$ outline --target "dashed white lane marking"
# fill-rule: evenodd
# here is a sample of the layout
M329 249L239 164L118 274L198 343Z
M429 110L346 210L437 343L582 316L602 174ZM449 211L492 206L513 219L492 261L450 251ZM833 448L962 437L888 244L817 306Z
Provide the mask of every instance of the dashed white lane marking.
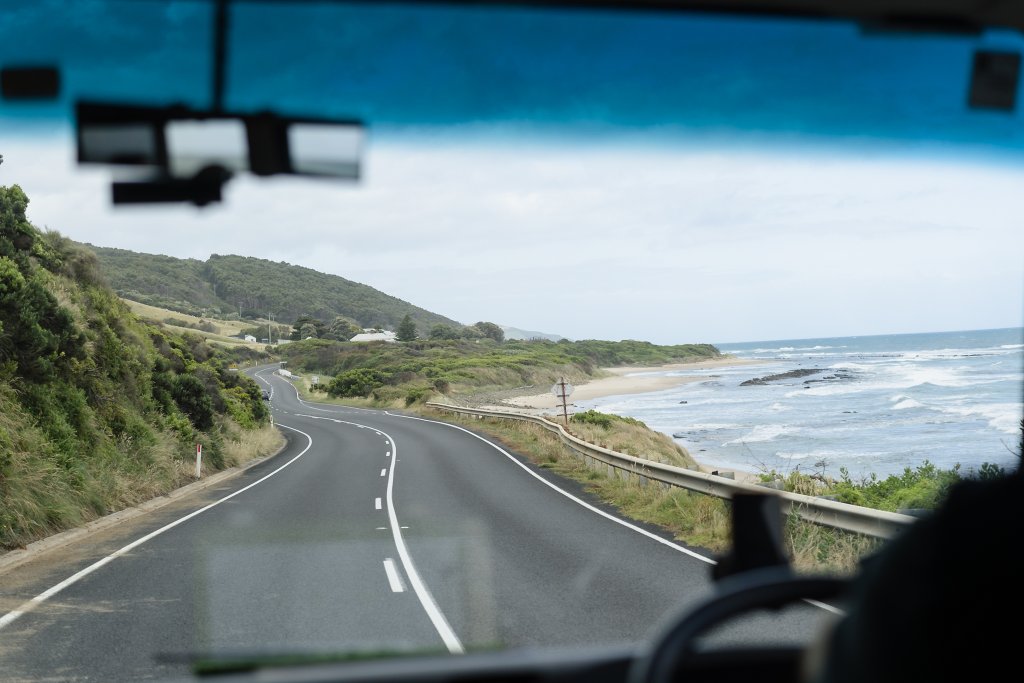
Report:
M401 562L411 587L448 650L453 654L463 654L465 649L417 571L401 531L404 527L399 525L393 497L394 481L397 464L397 444L391 439L396 457L387 480L386 498L388 506L387 513L394 542ZM303 417L353 425L358 425L355 423L318 416L299 414ZM388 470L382 470L382 474Z
M375 509L377 510L381 510L382 508L382 501L380 497L375 498Z
M392 591L398 593L405 592L405 587L394 561L390 558L388 558L383 561L385 571Z
M382 477L386 476L387 469L382 469L380 473L381 478Z

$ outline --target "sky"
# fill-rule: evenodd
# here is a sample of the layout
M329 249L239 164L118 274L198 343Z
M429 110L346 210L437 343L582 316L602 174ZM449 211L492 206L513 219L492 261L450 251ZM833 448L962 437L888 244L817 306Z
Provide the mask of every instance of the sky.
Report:
M576 338L641 339L662 343L723 342L1020 326L1024 309L1023 165L937 157L888 157L882 154L684 144L656 145L621 139L587 146L575 141L526 140L517 145L453 133L369 143L362 182L238 179L228 186L224 204L208 208L178 207L114 208L109 201L109 170L75 168L69 137L48 135L3 142L0 184L19 183L30 197L29 217L35 224L92 244L190 258L232 253L297 264L357 281L465 323L484 320Z
M483 320L576 338L643 339L661 343L725 342L1020 326L1024 317L1024 191L1024 112L973 111L964 105L974 48L1024 50L1022 37L992 30L978 37L869 35L842 23L679 15L394 6L381 3L242 4L232 16L225 101L229 109L359 118L370 132L360 183L237 177L227 188L225 203L212 207L113 208L109 202L110 170L74 167L67 113L74 98L201 106L209 104L210 6L194 2L141 3L112 0L24 3L0 1L0 63L58 63L64 85L61 99L50 109L0 106L0 184L20 183L32 199L28 215L36 224L97 245L194 258L232 253L293 263L352 279L465 323Z

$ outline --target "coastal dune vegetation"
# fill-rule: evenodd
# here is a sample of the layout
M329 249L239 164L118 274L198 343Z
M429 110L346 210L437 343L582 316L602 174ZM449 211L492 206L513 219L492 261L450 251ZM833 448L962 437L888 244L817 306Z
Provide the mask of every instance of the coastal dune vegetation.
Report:
M650 365L716 359L722 357L718 349L709 344L657 345L640 341L560 340L497 340L485 337L480 339L430 339L399 343L376 342L359 343L312 339L290 344L280 349L281 357L292 371L318 374L320 381L313 389L334 398L361 399L372 405L390 406L422 403L440 395L468 399L487 393L531 390L535 393L547 391L551 384L563 378L573 383L604 376L601 368L626 365Z

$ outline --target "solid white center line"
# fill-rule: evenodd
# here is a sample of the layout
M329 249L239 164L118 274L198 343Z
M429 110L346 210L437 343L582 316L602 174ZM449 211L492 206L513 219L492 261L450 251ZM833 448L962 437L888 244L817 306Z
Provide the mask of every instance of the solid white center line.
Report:
M382 469L380 473L380 476L383 477L386 475L386 469Z
M380 497L375 498L375 509L379 510L382 509L382 501Z
M404 584L395 565L393 560L388 558L383 561L385 571L392 591L397 593L404 592L405 590Z

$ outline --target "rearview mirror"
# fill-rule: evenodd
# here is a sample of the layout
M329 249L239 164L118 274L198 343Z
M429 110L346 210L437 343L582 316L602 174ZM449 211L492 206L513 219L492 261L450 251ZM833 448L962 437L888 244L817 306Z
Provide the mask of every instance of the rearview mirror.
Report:
M361 157L366 130L360 121L299 117L282 117L273 113L243 114L194 110L182 107L152 107L104 103L78 102L76 108L77 162L149 167L155 175L140 183L115 183L114 203L143 203L165 201L191 201L199 206L220 199L220 188L234 173L247 172L262 176L279 175L312 176L356 180L360 177Z

